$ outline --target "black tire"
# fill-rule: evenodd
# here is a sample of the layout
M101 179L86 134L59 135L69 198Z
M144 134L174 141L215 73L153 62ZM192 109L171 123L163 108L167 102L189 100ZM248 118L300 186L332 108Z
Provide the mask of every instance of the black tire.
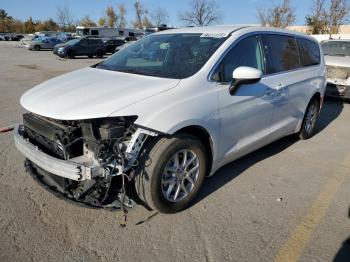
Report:
M300 132L299 131L298 135L301 140L305 140L310 138L313 136L315 129L319 113L320 108L320 104L318 100L314 98L309 102L309 104L305 113Z
M68 52L67 50L66 57L67 58L72 59L76 58L75 57L74 51L70 50Z
M36 51L40 51L41 47L38 45L36 45L32 48Z
M96 58L103 58L104 52L101 50L97 50L96 54Z
M193 136L186 134L180 134L170 138L161 138L154 143L154 145L149 147L150 149L145 151L141 158L135 181L135 188L138 195L145 206L153 210L158 210L164 213L174 213L182 210L189 206L189 205L198 193L203 183L207 170L207 156L205 148L199 140ZM181 150L188 150L194 153L197 157L199 166L197 175L197 179L187 196L183 191L183 198L175 202L168 201L163 193L162 182L163 173L166 166L175 154L180 153L181 155ZM175 177L175 173L171 175ZM181 182L188 184L188 182Z
M90 58L93 58L93 56L94 55L90 54L89 53L88 58L92 59Z

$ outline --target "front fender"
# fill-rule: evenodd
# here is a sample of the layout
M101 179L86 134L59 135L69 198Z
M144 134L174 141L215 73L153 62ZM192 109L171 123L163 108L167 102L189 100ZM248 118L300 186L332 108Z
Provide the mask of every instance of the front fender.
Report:
M178 87L156 95L117 111L110 115L110 117L115 116L137 115L138 117L134 124L171 135L186 127L193 126L198 126L206 130L212 139L213 144L214 158L216 155L219 135L220 125L218 94L218 89L206 86L196 85L203 88L200 90L192 90L183 86Z

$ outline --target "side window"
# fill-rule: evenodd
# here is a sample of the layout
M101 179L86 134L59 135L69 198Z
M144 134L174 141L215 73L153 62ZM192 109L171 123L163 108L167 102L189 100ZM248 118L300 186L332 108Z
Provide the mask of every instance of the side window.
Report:
M81 39L80 41L80 45L83 46L87 46L88 44L88 39Z
M89 29L83 29L83 33L84 37L85 35L89 35L90 31Z
M297 45L294 37L290 36L274 35L264 35L263 40L264 48L267 59L267 73L270 74L286 71L294 69L300 68L300 62Z
M230 82L232 79L232 74L234 70L238 67L243 66L247 66L255 68L260 70L264 72L264 61L263 54L261 46L260 36L256 35L254 36L250 36L243 39L238 42L226 55L218 67L214 72L212 76L212 80L217 81L226 82Z
M301 65L304 67L312 66L314 65L318 65L320 62L320 52L318 44L310 40L299 38L297 39L300 55L301 61Z
M87 44L90 46L95 46L99 44L100 42L100 40L98 39L88 39Z
M98 30L91 30L91 35L95 35L95 36L99 35L99 34Z

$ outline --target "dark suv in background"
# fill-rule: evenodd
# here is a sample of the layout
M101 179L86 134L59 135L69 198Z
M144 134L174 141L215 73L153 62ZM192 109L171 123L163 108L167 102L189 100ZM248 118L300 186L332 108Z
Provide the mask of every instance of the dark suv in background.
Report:
M63 44L56 45L53 50L53 53L59 56L60 57L73 58L77 56L87 56L91 58L95 56L98 58L103 58L104 54L106 53L106 49L104 44L102 40L99 38L84 37L86 38L74 39L69 41Z
M106 48L106 53L114 53L116 48L123 45L128 41L124 39L115 39L111 38L113 39L104 39L104 43Z

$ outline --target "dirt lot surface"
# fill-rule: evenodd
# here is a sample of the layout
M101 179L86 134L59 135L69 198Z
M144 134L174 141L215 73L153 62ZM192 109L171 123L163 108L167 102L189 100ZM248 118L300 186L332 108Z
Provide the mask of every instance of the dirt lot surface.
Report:
M299 141L291 137L283 139L224 167L212 177L206 180L204 187L196 201L189 209L174 215L156 215L147 222L137 225L141 221L154 214L139 205L130 212L127 228L120 228L121 213L82 208L58 199L43 189L26 174L23 165L24 157L15 149L11 133L0 134L0 261L200 261L314 261L350 261L350 245L342 243L350 237L349 204L350 206L350 105L327 100L321 114L316 136L307 141ZM33 52L17 47L15 43L0 42L0 127L20 122L23 110L19 104L21 94L41 82L61 74L96 63L97 59L79 59L69 60L59 59L48 51Z

